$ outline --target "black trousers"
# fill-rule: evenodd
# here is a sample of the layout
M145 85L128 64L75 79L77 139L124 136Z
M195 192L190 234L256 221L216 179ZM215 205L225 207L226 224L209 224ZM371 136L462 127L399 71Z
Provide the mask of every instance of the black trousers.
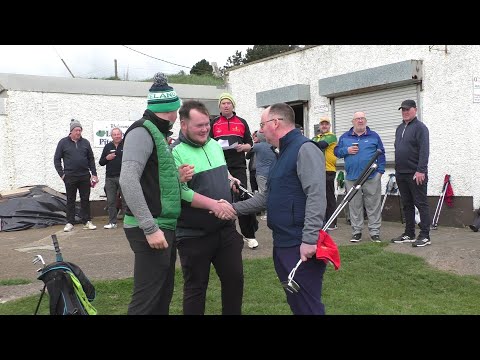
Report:
M425 182L421 185L417 185L415 180L413 180L414 173L404 174L395 173L395 176L402 200L405 219L405 234L412 237L415 237L415 206L418 208L420 216L420 236L429 238L431 220L429 211L429 207L427 197L427 190L428 176L425 177Z
M243 215L238 217L239 224L241 231L242 235L246 238L255 238L255 233L258 229L258 221L255 214L248 215ZM229 168L229 171L232 176L240 180L240 181L246 188L247 184L247 177L245 168ZM238 197L235 193L234 197L234 201L239 201Z
M258 185L256 179L256 171L250 171L250 184L252 192L258 190Z
M335 192L335 182L336 172L332 171L326 171L326 196L327 204L325 217L324 221L327 222L335 211L336 207L337 207L336 203ZM336 217L330 226L333 226L337 224L337 219Z
M234 224L223 227L218 231L199 238L187 238L177 239L177 245L184 279L183 310L184 315L203 315L205 311L206 294L209 282L210 264L214 266L221 283L222 315L241 315L244 279L243 272L242 250L244 245L242 236L237 231Z
M67 223L74 224L75 222L75 208L77 189L80 196L80 217L83 224L91 220L90 204L89 199L91 187L90 186L90 175L81 176L81 177L65 175L64 180L66 191L67 202L66 209L66 213Z
M134 286L131 301L128 307L127 315L168 315L171 301L173 295L176 257L175 232L171 230L162 229L169 246L167 249L151 249L141 228L123 228L131 248L134 253Z

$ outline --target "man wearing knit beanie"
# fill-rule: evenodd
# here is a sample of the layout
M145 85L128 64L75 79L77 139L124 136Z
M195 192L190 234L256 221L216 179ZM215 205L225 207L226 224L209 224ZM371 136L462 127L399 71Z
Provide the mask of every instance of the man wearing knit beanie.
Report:
M147 107L141 119L134 122L127 130L124 136L123 156L120 177L120 185L126 204L124 220L124 231L134 255L134 289L128 309L128 315L168 315L173 292L175 266L176 258L175 231L181 208L181 197L179 179L183 182L190 180L194 169L187 165L177 169L167 141L171 129L177 118L180 101L174 89L168 85L167 78L163 73L157 73L154 77L154 82L149 91L147 101ZM190 177L186 176L187 171Z
M240 180L243 186L247 187L247 178L246 153L249 152L253 145L253 139L248 124L246 120L236 115L234 111L236 104L233 96L229 93L222 93L219 97L219 103L220 115L213 120L210 131L210 137L216 140L221 140L228 141L228 145L239 144L233 149L228 149L224 150L225 157L230 174L234 177ZM258 223L255 214L239 216L239 223L241 231L247 245L250 249L254 249L258 247L258 243L255 237L255 233L258 229ZM241 199L237 196L236 202Z
M154 83L151 87L149 91L147 105L147 109L148 109L155 113L166 113L178 110L181 106L180 101L174 89L168 85L166 75L162 73L157 73L154 77Z
M65 184L67 200L66 209L66 213L67 223L64 228L65 233L73 230L75 221L75 206L77 190L79 191L81 209L80 214L81 220L84 225L83 229L93 230L97 228L91 221L90 203L89 199L90 195L91 185L99 181L97 175L93 152L90 144L88 140L82 137L82 132L83 128L78 120L72 119L69 126L70 132L68 136L60 140L57 146L54 157L54 164L57 172Z
M70 123L70 132L71 134L73 130L78 127L79 128L82 130L83 130L83 128L78 120L72 119Z
M230 101L232 104L233 110L236 106L235 101L232 95L228 93L222 93L219 98L218 105L220 107L222 100L226 99Z

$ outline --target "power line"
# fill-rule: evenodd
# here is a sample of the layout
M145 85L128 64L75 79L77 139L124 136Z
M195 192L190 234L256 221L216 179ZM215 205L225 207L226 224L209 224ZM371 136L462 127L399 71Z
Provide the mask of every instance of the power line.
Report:
M134 51L148 57L170 64L177 66L182 67L189 69L190 69L190 67L182 65L181 65L171 62L155 57L144 53L137 50L131 48L125 45L121 45L123 46L130 50Z

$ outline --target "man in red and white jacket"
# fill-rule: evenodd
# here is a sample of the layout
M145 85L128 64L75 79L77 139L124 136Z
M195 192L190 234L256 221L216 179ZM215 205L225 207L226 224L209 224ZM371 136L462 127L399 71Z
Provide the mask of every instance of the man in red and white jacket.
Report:
M253 145L253 139L247 121L237 115L234 111L235 107L235 101L232 95L228 93L222 93L219 98L219 103L220 115L211 121L210 137L217 141L219 141L224 149L224 153L228 169L231 175L240 180L243 185L247 187L247 169L245 155ZM255 214L239 216L239 223L241 231L249 248L254 249L258 247L258 243L255 237L255 233L258 229L258 223Z

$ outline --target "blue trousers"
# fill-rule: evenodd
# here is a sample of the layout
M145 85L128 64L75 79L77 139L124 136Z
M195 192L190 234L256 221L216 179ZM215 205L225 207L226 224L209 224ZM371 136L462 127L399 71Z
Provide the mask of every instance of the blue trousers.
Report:
M321 300L322 293L323 277L326 267L326 263L313 257L307 261L302 263L298 268L293 279L301 287L297 294L284 290L287 297L287 301L294 315L325 315L325 307ZM273 247L273 259L276 272L281 282L288 281L288 275L300 259L300 245L287 248Z

